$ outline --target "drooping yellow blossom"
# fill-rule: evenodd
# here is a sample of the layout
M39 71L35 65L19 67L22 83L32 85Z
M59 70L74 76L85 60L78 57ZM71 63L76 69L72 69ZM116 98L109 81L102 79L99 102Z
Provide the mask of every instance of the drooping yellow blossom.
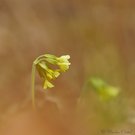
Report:
M55 86L53 84L46 79L45 81L44 79L44 83L43 88L45 89L49 88L53 88Z
M72 64L68 61L70 58L70 56L68 55L64 55L60 57L56 57L55 55L47 54L43 55L42 55L37 58L33 63L32 70L32 99L34 107L35 105L35 98L34 100L35 96L34 88L35 82L35 72L37 69L38 73L43 80L44 84L43 82L43 89L46 89L54 87L54 86L51 82L51 80L53 80L57 78L60 74L62 72L64 72L69 69L69 65ZM50 68L52 67L51 64L56 67L54 69Z
M69 65L72 64L68 61L70 58L70 56L68 55L64 55L60 57L57 57L53 55L47 54L45 56L47 61L52 64L54 65L58 65L61 71L64 72L69 69Z
M57 64L63 72L64 72L69 69L69 65L72 63L69 63L68 59L70 59L70 56L68 55L64 55L66 56L62 56L58 58L57 57L57 62L58 60Z

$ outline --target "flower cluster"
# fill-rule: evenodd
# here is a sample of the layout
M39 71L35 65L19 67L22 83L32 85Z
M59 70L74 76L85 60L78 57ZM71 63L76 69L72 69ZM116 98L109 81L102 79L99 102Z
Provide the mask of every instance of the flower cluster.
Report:
M64 55L60 57L56 57L55 55L47 54L43 55L42 55L37 58L33 63L32 68L31 86L32 94L32 102L34 109L35 107L35 74L36 70L37 70L40 76L43 80L43 88L45 89L54 87L54 86L51 82L52 80L57 78L60 74L62 72L64 72L69 69L69 65L72 64L68 61L70 58L70 56L68 55ZM51 68L54 67L54 69Z
M69 63L68 59L69 61L70 57L69 55L64 55L60 57L57 57L53 55L47 54L45 56L47 61L52 64L55 65L57 65L60 69L63 73L64 72L69 69L69 65L72 63Z
M43 80L44 81L43 88L45 89L54 87L54 86L51 82L51 80L55 79L59 76L61 72L64 72L69 69L69 65L72 64L68 61L70 58L70 56L68 55L64 55L60 57L56 57L55 55L48 54L44 54L46 55L43 55L36 59L34 62L36 66L36 68L40 76ZM50 68L52 64L53 65L57 68L53 69Z

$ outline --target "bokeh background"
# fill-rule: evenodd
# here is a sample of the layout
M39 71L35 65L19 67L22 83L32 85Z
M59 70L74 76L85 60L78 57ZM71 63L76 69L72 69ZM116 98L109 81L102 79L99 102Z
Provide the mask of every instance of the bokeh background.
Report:
M50 0L0 0L0 134L3 135L91 135L89 134L96 135L104 134L109 135L109 129L115 131L116 129L124 132L128 131L130 135L134 135L135 121L135 104L134 100L135 96L135 17L135 0ZM120 87L122 91L123 108L121 108L122 112L126 112L127 121L117 122L113 125L107 123L107 122L111 123L111 119L107 121L106 120L102 120L104 111L107 113L110 108L104 109L97 106L101 106L91 94L88 96L89 102L85 104L78 105L78 100L81 95L84 84L88 77L94 75L96 75L101 77L113 85ZM31 69L32 63L37 56L47 53L59 56L67 54L71 56L70 62L72 63L68 72L63 74L62 76L55 81L55 87L52 89L44 92L41 85L41 81L37 74L36 87L36 96L37 110L33 111L31 104L31 92L30 88L31 82ZM121 106L121 102L116 106L111 106L113 114ZM107 125L111 125L110 127L105 126Z

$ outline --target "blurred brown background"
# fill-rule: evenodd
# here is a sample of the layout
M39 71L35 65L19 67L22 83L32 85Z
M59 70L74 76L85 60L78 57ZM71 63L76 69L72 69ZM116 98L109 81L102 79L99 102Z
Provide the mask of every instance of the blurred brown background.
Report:
M79 96L86 78L90 75L98 75L102 77L115 85L120 86L131 103L134 104L135 92L134 93L135 85L135 15L135 0L54 0L0 0L0 81L0 110L2 122L1 126L1 135L28 135L45 135L89 135L91 134L96 135L98 130L97 125L98 121L91 123L90 127L91 131L85 133L86 127L82 123L82 127L80 127L81 120L75 119L75 107ZM31 68L33 60L38 56L47 53L54 54L58 56L65 54L69 54L71 57L71 65L70 70L55 81L55 88L46 93L45 100L41 89L41 85L40 80L37 80L36 88L38 94L37 99L40 105L40 109L36 113L32 111L31 106L30 84L31 74ZM8 123L3 127L3 119ZM57 111L59 107L62 112ZM81 128L79 131L76 129ZM26 128L30 125L30 128Z

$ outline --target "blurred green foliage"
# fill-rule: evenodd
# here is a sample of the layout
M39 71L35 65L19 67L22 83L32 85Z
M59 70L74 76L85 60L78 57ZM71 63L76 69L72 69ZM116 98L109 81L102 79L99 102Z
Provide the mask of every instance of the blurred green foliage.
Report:
M119 94L120 90L118 87L116 87L112 86L107 83L102 79L98 77L91 77L88 81L88 83L90 83L92 87L97 94L101 100L106 101L107 101L117 98Z
M92 119L94 118L96 121L98 118L99 123L97 124L101 124L100 126L104 128L109 128L126 122L128 117L127 110L127 104L123 95L122 92L119 87L113 86L108 83L101 78L97 76L92 76L87 79L86 80L79 99L78 106L79 107L81 111L85 110L86 114L84 117L85 120L86 118L86 122L88 125L90 124ZM94 112L95 114L93 114ZM96 116L94 115L96 114ZM91 115L93 116L90 116Z

